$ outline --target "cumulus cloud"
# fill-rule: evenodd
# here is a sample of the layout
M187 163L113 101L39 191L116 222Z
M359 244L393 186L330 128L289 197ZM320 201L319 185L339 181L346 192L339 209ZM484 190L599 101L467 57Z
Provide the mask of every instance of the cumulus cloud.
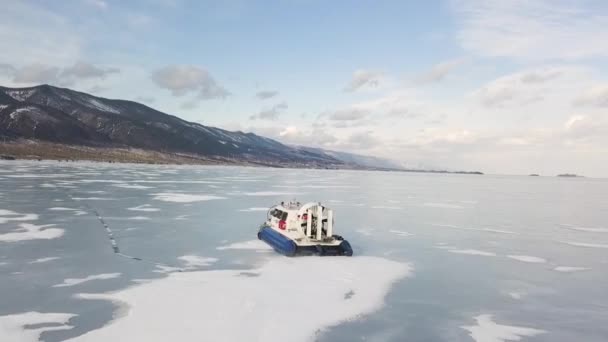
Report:
M574 102L576 105L583 106L608 107L608 83L603 85L595 85L589 88L577 97Z
M85 0L84 2L88 5L92 6L100 10L106 10L108 7L108 5L106 1L100 0Z
M265 91L260 91L255 94L255 96L259 99L263 100L267 99L272 98L278 95L278 91L272 90L263 90Z
M439 82L443 80L450 73L459 66L463 64L465 60L459 59L439 63L434 66L427 72L417 77L416 82L420 84L427 84Z
M556 59L578 59L592 57L608 57L608 45L597 43L608 41L608 17L599 11L594 11L592 6L585 7L585 2L577 2L560 0L516 1L488 0L452 0L452 7L456 15L456 20L459 25L458 38L464 48L476 54L483 56L541 60Z
M159 87L170 90L174 96L182 96L189 93L197 93L198 98L204 100L221 98L225 98L230 95L229 91L219 84L215 80L208 71L199 67L191 65L170 65L156 71L152 74L152 79Z
M560 91L565 93L571 96L572 87L577 86L588 79L588 71L586 68L573 66L555 66L553 67L541 67L522 71L503 76L497 79L492 81L473 92L473 97L486 107L498 107L523 106L542 101Z
M34 84L49 83L63 85L69 85L79 80L88 79L102 79L110 74L119 72L118 68L107 68L99 67L89 63L80 61L71 66L63 68L55 66L40 63L30 64L19 67L15 67L5 64L2 69L5 74L12 78L12 82L26 84Z
M13 82L18 83L57 83L60 68L43 64L32 64L20 68L16 68L13 75Z
M354 72L351 80L347 86L343 89L347 92L354 92L359 90L368 89L378 88L383 78L383 74L381 72L361 69Z
M107 68L99 67L87 62L79 61L72 66L64 69L61 73L61 77L78 79L99 78L105 78L107 75L120 72L120 69L111 67Z
M340 109L328 115L330 120L339 121L352 121L359 120L366 117L370 113L367 111L362 109L354 108L349 108L345 109Z
M263 110L258 113L254 115L250 116L250 120L254 120L258 119L263 120L276 120L288 107L287 103L283 102L278 104L277 104L272 107L268 109Z

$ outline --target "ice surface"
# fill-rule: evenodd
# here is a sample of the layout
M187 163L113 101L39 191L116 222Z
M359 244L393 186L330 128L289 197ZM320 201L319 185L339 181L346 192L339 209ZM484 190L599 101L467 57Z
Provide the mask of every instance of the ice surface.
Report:
M463 209L463 206L458 205L449 203L429 202L427 202L423 204L423 206L430 207L438 208L451 209Z
M389 232L399 236L404 237L413 236L414 234L408 232L397 230L389 230Z
M60 259L60 257L44 257L46 258L41 258L34 260L28 263L33 264L40 263L44 263L55 260Z
M492 319L492 315L486 314L485 314L474 317L478 324L475 326L463 326L462 328L468 331L473 340L477 342L493 342L516 341L520 341L524 337L529 337L538 335L546 332L547 331L532 328L502 325L495 323Z
M479 231L496 233L507 234L519 234L516 232L506 230L491 228L477 228L463 227L451 224L434 223L430 223L430 225L438 227L447 228L458 229L462 230Z
M608 244L592 243L581 242L569 241L560 241L563 243L573 246L581 247L596 248L601 248L608 249Z
M580 231L588 232L601 233L608 233L608 228L592 227L583 227L565 224L564 223L563 227L569 229Z
M218 250L235 249L241 249L250 250L248 249L257 250L272 250L272 249L269 245L264 242L260 240L248 240L250 241L238 242L234 243L224 246L217 247Z
M285 196L297 194L299 193L291 192L283 192L263 191L258 191L256 192L244 192L243 195L250 196Z
M26 312L13 315L0 316L0 341L5 342L35 342L39 341L40 336L44 331L71 330L73 327L67 324L70 319L77 315L64 313L52 313ZM32 328L33 325L42 325L43 323L45 326L36 328Z
M410 274L412 268L407 264L374 257L330 258L313 257L305 258L287 258L276 256L259 268L251 271L257 276L244 276L240 270L226 270L180 273L172 273L168 277L137 285L115 293L96 295L92 298L110 300L128 305L127 315L100 329L91 331L72 340L90 342L120 340L127 336L132 341L201 341L308 341L325 328L375 311L383 306L384 298L393 282Z
M152 212L156 212L161 210L158 208L151 207L151 205L147 204L129 208L127 209L133 211Z
M569 273L569 272L573 272L589 270L591 269L587 267L582 267L564 266L558 266L554 268L555 271Z
M93 200L98 201L106 201L115 200L112 198L92 197L72 197L73 200L80 201L89 201Z
M208 266L209 266L219 260L216 258L205 257L201 257L196 255L183 255L185 256L181 256L177 259L184 261L186 267Z
M77 211L78 209L62 207L51 207L53 208L48 208L48 210L53 211Z
M84 278L72 278L64 279L64 283L53 285L53 287L68 287L78 285L87 282L95 280L104 280L118 278L122 273L103 273L105 274L100 274L88 276Z
M37 225L24 223L19 225L20 228L15 231L3 234L0 234L0 242L14 242L27 240L46 239L54 239L60 237L64 234L64 229L58 228L47 228L55 226L54 224L42 225Z
M516 260L529 263L546 263L547 261L548 260L539 257L523 255L507 255L507 257Z
M112 184L113 187L116 187L128 189L135 189L139 190L152 189L153 187L146 186L137 184Z
M472 249L449 249L448 251L452 253L461 254L475 255L484 256L496 256L496 254L492 252L489 252Z
M0 209L0 224L2 224L6 223L10 221L24 221L37 220L39 215L35 214L23 214L16 212L10 210Z
M141 216L132 216L134 217L129 217L128 220L150 220L150 218L149 217Z
M155 200L163 201L167 202L186 203L211 200L220 199L225 199L225 197L216 196L212 195L194 194L178 193L170 193L160 193L152 194Z
M247 212L253 212L264 211L264 212L269 210L269 208L263 207L252 207L250 208L245 209L241 209L238 211Z

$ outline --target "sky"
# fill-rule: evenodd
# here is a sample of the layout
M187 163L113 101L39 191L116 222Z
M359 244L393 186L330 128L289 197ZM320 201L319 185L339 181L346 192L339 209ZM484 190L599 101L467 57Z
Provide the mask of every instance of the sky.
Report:
M133 100L187 120L226 129L252 132L288 143L390 158L408 167L443 168L453 170L478 170L488 173L553 175L566 172L608 178L608 1L539 0L351 1L287 0L283 1L93 0L0 0L0 86L25 87L44 83L65 87L103 97Z

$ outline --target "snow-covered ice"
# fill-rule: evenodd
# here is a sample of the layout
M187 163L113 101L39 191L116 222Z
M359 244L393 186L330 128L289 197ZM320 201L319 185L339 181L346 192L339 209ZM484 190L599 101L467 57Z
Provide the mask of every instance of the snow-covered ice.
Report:
M586 267L564 266L558 266L554 268L555 271L567 273L574 272L589 270L590 270L590 268Z
M482 256L496 256L496 253L472 249L448 249L449 252L459 254L475 255Z
M14 242L27 240L48 239L53 239L61 237L64 233L64 229L54 227L54 224L41 225L37 225L26 223L20 224L18 229L8 233L0 234L0 242Z
M44 257L46 258L41 258L28 262L31 264L44 263L49 262L51 261L60 259L60 257Z
M262 241L255 239L257 240L252 240L241 242L236 242L228 245L222 246L217 247L218 250L238 249L253 250L272 250L272 249L269 245Z
M75 286L87 282L95 280L105 280L112 279L120 277L121 273L105 273L101 274L93 275L82 278L70 278L64 279L64 283L53 285L53 287L66 287Z
M150 204L139 205L141 206L131 207L127 209L133 211L151 212L155 212L160 211L160 210L161 209L152 207Z
M468 331L472 339L478 342L493 342L516 341L520 341L524 337L530 337L545 333L547 331L533 328L501 325L493 321L493 316L488 314L485 314L474 317L478 325L472 326L462 326L462 328Z
M573 246L580 247L597 248L608 249L608 244L600 243L576 242L578 241L560 241L563 243Z
M522 255L507 255L507 257L516 260L529 263L546 263L547 261L546 259L534 256Z
M10 221L27 221L36 220L40 217L36 214L31 213L25 214L20 213L13 211L4 209L0 209L0 224L2 224L6 223Z
M41 334L47 331L69 330L74 327L67 324L70 319L76 316L75 314L63 313L44 313L32 311L23 313L0 316L0 340L3 342L38 342Z
M269 210L269 208L263 207L250 207L252 208L243 209L239 209L239 211L244 212L264 212Z
M72 340L89 342L119 340L126 336L135 341L183 341L200 340L202 336L211 341L311 341L319 331L336 324L374 312L383 306L385 296L394 281L410 275L412 268L407 264L371 257L333 258L293 258L275 257L259 268L247 271L257 276L244 276L242 270L225 270L181 273L172 273L166 278L140 284L114 293L93 295L89 294L81 298L110 300L126 307L127 314L101 329L91 331ZM280 324L287 318L298 324ZM310 274L315 274L315 281L310 281ZM323 311L318 309L322 302Z
M184 262L186 267L208 266L212 265L214 263L219 260L217 258L205 257L203 257L195 255L186 255L178 257L178 259Z
M176 193L171 193L167 192L165 193L158 193L152 194L154 199L157 200L166 202L187 203L195 202L212 200L221 199L225 199L225 197L216 196L214 195L198 194Z

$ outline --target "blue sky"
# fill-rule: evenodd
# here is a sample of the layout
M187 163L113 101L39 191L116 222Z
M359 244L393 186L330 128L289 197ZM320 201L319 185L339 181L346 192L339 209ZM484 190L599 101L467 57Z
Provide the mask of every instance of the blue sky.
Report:
M602 1L521 0L377 1L202 1L168 0L132 1L97 0L41 1L4 1L0 15L0 39L4 52L0 56L0 85L21 86L48 83L89 92L99 96L135 100L191 121L236 130L251 131L286 142L388 157L409 165L481 170L492 173L544 173L576 172L596 176L608 176L608 73L605 62L608 52L608 5Z

